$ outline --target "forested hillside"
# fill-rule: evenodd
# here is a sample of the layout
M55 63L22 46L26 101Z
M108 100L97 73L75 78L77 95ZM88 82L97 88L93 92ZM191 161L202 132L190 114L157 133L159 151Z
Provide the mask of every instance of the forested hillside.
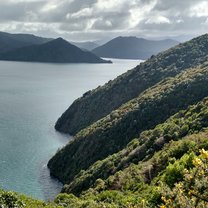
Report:
M208 135L207 131L208 125L208 48L208 36L204 35L155 56L105 85L87 93L73 103L56 124L56 128L62 131L76 134L73 140L56 154L48 163L52 175L62 181L65 185L60 195L56 198L55 202L70 207L158 207L162 208L167 207L195 207L204 208L208 206L208 182L208 174L206 170L208 163Z
M0 206L7 208L89 208L208 208L208 202L208 83L208 35L204 35L153 57L139 66L105 85L85 94L82 98L78 99L56 124L65 132L77 132L73 140L62 149L57 151L56 155L49 161L48 166L52 175L64 183L62 191L52 202L43 202L12 192L0 190ZM96 114L100 109L100 115ZM80 123L74 125L75 121Z
M153 87L147 90L139 96L123 105L119 108L100 120L80 132L75 136L74 140L60 151L50 160L48 165L52 175L56 177L64 183L72 181L75 175L79 173L82 170L88 168L91 164L112 154L122 149L129 142L134 138L139 136L142 131L151 128L160 123L164 122L167 118L180 110L185 108L199 101L208 95L208 67L206 63L197 68L188 69L175 77L164 80Z
M153 157L155 157L159 155L154 153L164 148L164 146L168 144L177 143L172 141L178 141L182 139L188 135L195 134L199 132L208 127L208 97L203 100L195 105L189 107L185 110L181 110L173 116L172 116L163 123L158 125L153 129L147 130L142 132L139 137L134 139L128 144L120 151L102 160L95 163L89 168L85 171L81 171L76 177L69 185L65 185L63 191L70 193L79 194L86 189L88 189L94 185L97 179L107 179L110 175L114 175L120 171L125 169L133 164L137 164L142 161L146 161ZM167 165L167 162L163 161L163 163L159 164L163 159L158 157L158 161L157 164L151 164L151 169L149 169L150 177L147 175L146 181L152 180L160 171L161 166ZM166 161L168 160L168 156L166 156ZM150 160L156 162L153 158ZM167 150L167 146L165 149Z
M59 119L56 124L55 128L59 131L72 134L73 135L94 122L100 119L130 100L140 95L145 90L162 80L168 77L173 77L188 68L197 66L199 64L207 60L208 52L208 35L206 34L183 44L177 46L164 52L150 58L150 59L112 81L111 81L103 86L88 92L74 102Z

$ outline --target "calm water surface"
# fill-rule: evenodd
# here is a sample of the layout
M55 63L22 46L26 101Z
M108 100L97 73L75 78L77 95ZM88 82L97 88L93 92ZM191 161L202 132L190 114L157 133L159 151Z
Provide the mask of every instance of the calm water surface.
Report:
M68 107L73 101L87 91L101 85L139 64L139 61L125 60L114 60L114 64L49 64L33 63L11 62L0 62L0 188L8 190L12 190L29 195L36 198L47 200L53 198L60 190L63 185L50 178L46 164L50 157L54 155L56 151L68 142L71 137L59 133L54 130L54 125L57 119Z

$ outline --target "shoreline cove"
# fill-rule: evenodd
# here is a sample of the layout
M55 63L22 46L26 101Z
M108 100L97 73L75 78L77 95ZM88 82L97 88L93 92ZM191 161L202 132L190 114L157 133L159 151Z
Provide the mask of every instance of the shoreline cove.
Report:
M85 92L105 83L139 64L140 60L116 60L111 64L49 64L0 61L0 91L2 99L0 101L0 155L1 161L0 176L0 188L7 190L12 190L45 201L49 200L59 192L62 186L57 180L52 179L47 168L47 161L55 154L57 150L65 145L70 139L70 135L65 135L55 131L54 126L57 119L67 108L71 103Z

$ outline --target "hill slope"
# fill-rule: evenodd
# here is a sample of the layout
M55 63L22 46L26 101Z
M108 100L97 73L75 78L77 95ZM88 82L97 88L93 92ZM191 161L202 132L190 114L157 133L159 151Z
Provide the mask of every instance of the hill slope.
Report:
M75 134L80 130L88 126L94 122L110 113L112 110L116 109L124 103L134 98L148 88L167 77L172 77L189 67L194 67L206 60L208 55L208 34L202 36L168 50L155 56L133 69L113 80L103 86L88 92L74 102L58 120L55 126L56 130L66 133Z
M21 48L1 54L0 55L0 59L2 60L19 61L40 62L45 62L66 63L109 63L109 61L106 61L98 57L90 52L84 51L73 45L61 38L56 39L43 44L38 45L34 45Z
M51 40L52 39L46 38L44 38L28 34L13 34L2 32L0 32L0 53L8 52L9 51L19 48L31 45L38 44L42 44L47 42Z
M29 197L12 192L8 192L0 190L0 205L5 208L61 208L66 207L75 208L100 208L104 207L108 208L135 207L151 208L162 207L172 208L185 207L196 208L207 207L208 203L207 199L208 195L207 189L208 187L208 176L207 172L208 164L208 140L208 130L206 129L199 132L182 138L178 141L172 141L166 144L162 149L158 151L150 158L138 163L133 163L121 171L115 173L105 180L98 179L92 188L89 189L77 197L72 194L59 194L53 202L46 202L35 200Z
M208 127L208 98L206 98L201 101L195 105L189 107L185 110L180 111L176 114L168 119L163 123L158 125L153 129L147 130L141 133L139 137L133 140L128 144L122 150L117 153L113 154L101 161L98 161L85 171L81 171L69 185L65 185L63 192L79 194L87 189L92 188L95 184L97 179L107 179L109 176L114 175L120 171L126 169L132 164L137 164L144 160L153 160L154 154L164 148L164 146L173 140L175 141L180 140L188 135L199 132L203 129ZM151 171L152 178L159 172L161 171L161 166L159 169L159 161L157 165L158 166L154 165L155 169ZM162 160L159 156L157 160ZM149 180L147 177L145 181ZM165 164L163 161L163 167ZM168 158L166 154L166 159Z
M180 207L199 208L204 208L208 206L207 196L208 198L208 175L206 171L208 167L208 150L208 136L208 129L182 138L178 141L172 141L168 143L160 150L155 153L151 158L147 158L139 163L132 163L121 171L114 173L109 177L106 180L98 179L92 188L89 189L77 197L72 195L62 194L57 197L69 205L82 208L84 203L86 207L107 207L111 208L130 207L135 207L154 208L159 207L176 208Z
M101 57L111 58L132 59L140 59L145 60L151 56L165 50L178 44L178 42L174 40L169 39L157 41L147 40L142 38L132 37L118 37L110 41L105 44L94 49L92 52Z
M65 207L88 208L97 208L106 207L110 208L133 207L141 207L148 208L165 207L170 208L187 207L204 208L208 206L207 196L208 198L208 176L207 172L208 164L208 137L208 129L206 128L208 124L208 98L191 107L186 110L180 112L169 119L165 123L158 125L155 129L144 132L139 138L128 144L126 148L119 153L108 158L104 161L98 161L91 169L88 173L80 172L81 176L89 181L93 178L90 188L80 193L79 198L71 194L59 194L53 202L43 202L12 192L7 192L0 190L0 205L6 208L18 207L19 208L61 208ZM101 173L101 178L96 180L99 176L94 174L97 170L106 172L110 171L105 179ZM141 151L142 147L148 144L151 146L151 150L146 153ZM122 168L118 169L118 164L123 164ZM85 183L80 189L85 190ZM69 187L65 187L65 191L69 191ZM145 157L142 161L141 155ZM75 184L79 181L77 177ZM184 128L187 124L189 128ZM125 151L127 156L125 158Z
M140 134L144 130L151 128L160 123L165 121L169 116L186 107L199 101L206 96L208 96L208 87L207 83L208 79L208 67L206 63L204 65L193 69L188 69L177 76L173 78L167 79L159 83L153 87L147 90L142 94L136 98L128 102L102 119L96 122L87 128L81 131L76 135L74 140L61 150L49 161L48 166L50 168L51 174L63 182L71 182L76 174L77 174L82 170L84 170L98 160L102 159L124 148L127 143Z

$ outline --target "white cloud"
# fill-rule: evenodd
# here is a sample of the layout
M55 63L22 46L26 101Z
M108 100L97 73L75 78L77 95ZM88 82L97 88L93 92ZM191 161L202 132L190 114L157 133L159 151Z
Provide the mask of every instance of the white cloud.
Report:
M79 11L75 13L70 14L69 12L67 15L67 19L74 18L87 17L85 18L92 16L92 12L93 12L92 8L85 8L83 9L82 9Z
M154 16L150 18L144 23L147 24L170 24L171 22L167 17L161 16Z
M192 7L191 7L190 11L190 15L192 16L199 17L208 17L208 1L204 1L197 3L197 4Z
M182 19L177 19L176 22L176 23L180 24L178 23L184 23L184 20Z
M154 7L156 5L157 1L155 0L153 1L148 4L144 4L144 5L140 3L138 6L135 1L134 7L129 10L131 14L130 18L129 19L129 24L131 28L132 28L138 25L140 21L142 21L146 15L148 15Z
M124 2L128 2L125 0L121 1L121 0L97 0L97 3L95 5L96 9L100 10L101 11L106 10L111 11L115 11L115 8L119 9L120 6L123 6Z
M0 23L1 29L10 32L34 32L38 35L52 36L54 37L62 35L63 37L74 40L78 39L81 40L91 39L110 38L120 35L130 35L143 36L150 35L153 37L164 37L172 35L179 35L184 34L197 35L208 31L208 26L207 22L208 16L208 1L202 0L127 0L0 0Z
M43 6L43 8L39 11L42 12L51 12L53 10L57 9L58 5L59 4L52 3L51 4L47 4Z

